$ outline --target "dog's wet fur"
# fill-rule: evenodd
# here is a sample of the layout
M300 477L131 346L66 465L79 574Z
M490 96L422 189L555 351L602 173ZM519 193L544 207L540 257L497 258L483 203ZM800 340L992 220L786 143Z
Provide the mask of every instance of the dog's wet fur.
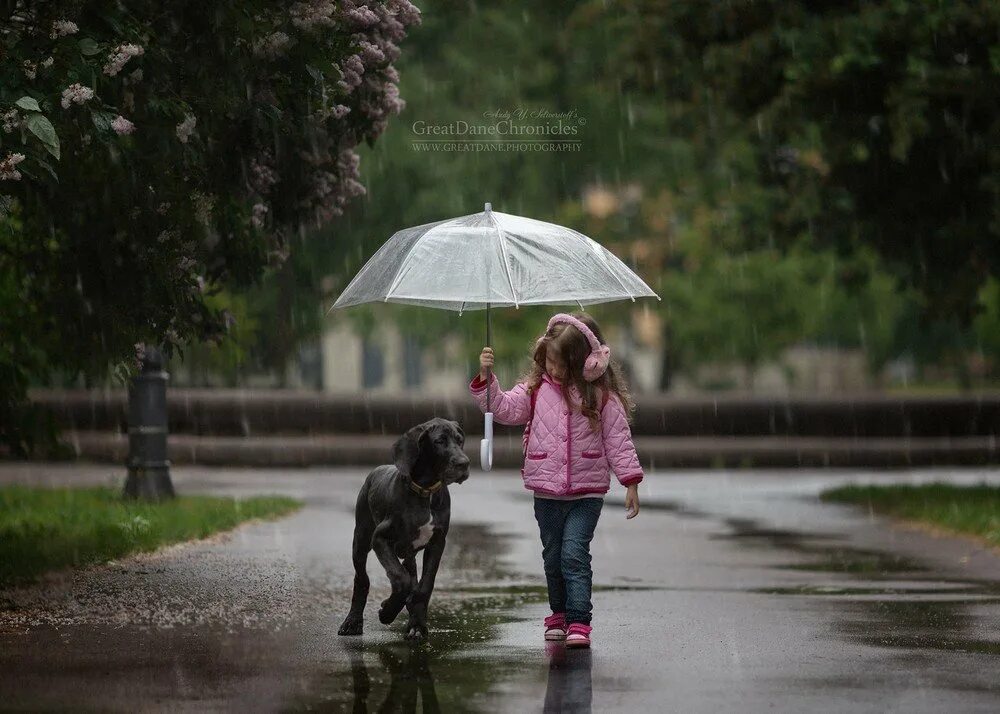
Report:
M445 545L450 519L449 485L463 482L468 478L470 460L463 451L464 433L457 422L435 418L409 429L395 444L393 451L394 464L377 467L369 473L358 495L355 511L355 527L353 543L354 585L350 611L337 632L341 635L361 635L363 630L363 614L369 590L366 566L369 551L374 550L388 577L392 588L391 595L380 604L379 619L384 625L392 623L405 605L409 613L406 639L427 638L427 607ZM426 489L441 480L444 484L430 496L420 495L410 487L410 481ZM415 556L419 550L424 550L422 571L418 582Z

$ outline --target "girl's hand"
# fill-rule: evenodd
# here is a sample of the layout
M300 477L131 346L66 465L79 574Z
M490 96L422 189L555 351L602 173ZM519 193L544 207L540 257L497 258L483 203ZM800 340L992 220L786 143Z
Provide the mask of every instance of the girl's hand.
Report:
M488 368L492 370L494 363L494 355L491 347L484 347L480 355L480 376L484 381L486 378L486 372Z
M627 489L625 500L626 515L626 519L630 519L635 517L639 511L638 484L632 484L626 487Z

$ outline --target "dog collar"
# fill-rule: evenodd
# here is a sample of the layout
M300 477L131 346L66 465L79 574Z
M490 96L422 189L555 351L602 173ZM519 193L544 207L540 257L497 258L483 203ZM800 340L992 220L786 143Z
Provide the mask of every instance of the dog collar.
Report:
M418 484L411 480L409 480L409 485L412 490L419 495L424 496L430 496L438 491L444 484L440 480L431 486L426 488Z

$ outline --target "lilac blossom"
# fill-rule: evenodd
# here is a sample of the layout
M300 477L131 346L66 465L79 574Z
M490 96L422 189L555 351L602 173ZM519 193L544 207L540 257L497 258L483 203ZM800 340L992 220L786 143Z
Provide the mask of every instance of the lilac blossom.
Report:
M307 0L307 1L294 3L289 10L292 24L298 29L306 31L314 31L323 27L331 27L335 25L334 14L336 9L335 4L332 0Z
M126 63L133 57L139 56L144 53L142 46L133 44L122 44L109 57L108 63L103 67L103 72L110 76L115 76L121 71Z
M176 126L176 135L181 142L186 144L191 136L194 132L196 123L196 119L193 115L189 114Z
M254 54L274 59L282 55L292 43L292 39L286 33L278 31L270 34L254 45Z
M9 133L22 128L26 125L26 120L21 117L17 109L11 109L3 114L0 119L2 119L4 132Z
M58 20L53 22L52 28L50 34L50 39L56 39L60 37L75 34L78 32L78 26L73 22L65 20Z
M130 121L119 114L111 123L111 127L119 136L124 135L129 135L133 133L135 129L135 125Z
M251 219L252 223L255 228L263 228L265 221L266 215L270 209L265 204L261 203L255 203L252 208L252 217Z
M68 86L62 93L61 105L64 109L69 108L71 103L82 104L93 98L94 94L93 90L78 83L75 83Z
M357 28L368 28L378 23L379 17L369 8L363 5L359 7L353 0L345 0L342 3L342 11L341 16L346 23Z
M341 64L340 69L344 78L337 83L348 93L362 83L362 76L365 71L365 66L360 56L356 54L348 56Z
M251 185L256 192L261 195L267 195L274 184L281 180L277 173L271 166L272 160L269 153L265 152L262 156L252 159L251 164L251 174L250 181Z
M0 181L7 180L20 180L22 175L15 167L26 158L24 154L18 153L9 153L0 163Z
M360 39L358 44L362 57L367 64L379 64L386 61L386 56L382 49L377 45L364 39Z

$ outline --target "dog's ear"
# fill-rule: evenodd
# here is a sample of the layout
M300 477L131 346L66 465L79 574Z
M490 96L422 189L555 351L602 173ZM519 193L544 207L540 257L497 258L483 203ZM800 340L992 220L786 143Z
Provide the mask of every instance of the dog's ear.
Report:
M460 441L464 443L465 436L464 431L461 426L457 421L450 421L454 426L457 433Z
M427 432L427 425L421 424L410 429L401 436L395 443L393 449L393 459L396 467L405 477L410 477L420 455L421 443Z

